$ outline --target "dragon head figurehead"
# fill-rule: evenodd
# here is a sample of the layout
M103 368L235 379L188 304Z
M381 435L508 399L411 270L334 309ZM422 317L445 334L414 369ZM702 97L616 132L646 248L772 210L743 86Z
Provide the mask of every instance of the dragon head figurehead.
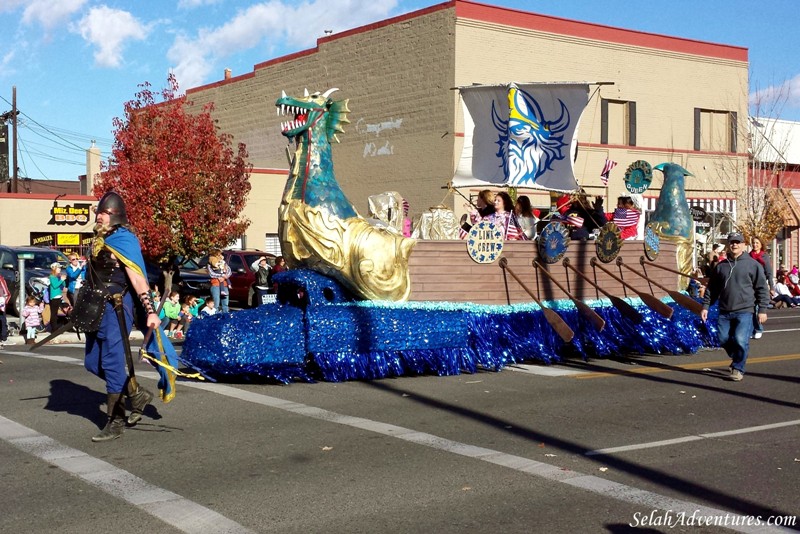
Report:
M338 89L332 88L323 93L316 92L309 95L307 90L302 98L290 97L283 91L275 105L279 116L291 115L294 119L281 123L281 133L288 138L293 139L314 128L319 128L325 139L329 142L333 140L338 141L337 133L345 133L341 125L348 123L347 114L349 110L347 106L349 100L334 101L329 96Z
M348 100L334 101L329 96L337 89L331 89L323 93L317 92L309 95L307 89L303 97L288 97L284 91L275 103L280 116L292 116L290 120L281 123L281 133L296 144L286 188L280 209L279 230L283 255L291 268L308 268L337 279L362 298L377 300L405 300L411 291L407 263L414 241L384 228L373 227L359 215L340 187L334 175L331 141L338 141L337 133L344 133L342 125L348 123Z

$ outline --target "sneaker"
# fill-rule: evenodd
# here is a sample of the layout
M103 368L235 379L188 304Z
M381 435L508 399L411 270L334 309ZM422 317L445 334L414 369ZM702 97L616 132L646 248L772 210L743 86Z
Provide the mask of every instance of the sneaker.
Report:
M177 339L183 339L184 336L182 332L177 332L174 334L174 338Z
M168 338L172 338L173 336L173 331L168 331L167 330L166 335Z
M754 333L753 338L755 339L759 339L763 336L763 332L759 331L758 331Z
M730 379L733 381L742 381L743 379L743 373L737 369L732 369L731 371L731 375Z

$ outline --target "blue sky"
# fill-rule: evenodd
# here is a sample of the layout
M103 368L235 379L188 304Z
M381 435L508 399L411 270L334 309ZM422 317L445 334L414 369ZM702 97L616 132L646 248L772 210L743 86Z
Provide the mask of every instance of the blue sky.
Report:
M325 29L337 32L435 4L436 0L306 0L302 2L237 0L0 0L0 19L5 45L0 51L0 114L11 110L12 86L16 86L20 122L19 135L19 176L41 179L75 179L85 172L85 151L94 139L107 158L113 141L112 118L121 116L124 102L133 99L138 84L146 81L161 89L170 70L174 71L183 90L222 79L224 68L231 68L235 76L252 70L254 65L282 55L313 47ZM800 20L800 4L795 0L646 0L485 0L489 4L618 27L745 47L749 49L752 93L784 87L785 105L769 115L789 120L800 120L800 65L796 35Z

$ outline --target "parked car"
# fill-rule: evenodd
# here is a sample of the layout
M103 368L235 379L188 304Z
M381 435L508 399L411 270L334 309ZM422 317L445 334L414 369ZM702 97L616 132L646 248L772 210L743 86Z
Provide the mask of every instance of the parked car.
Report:
M181 295L181 299L188 295L192 295L207 299L210 294L210 277L207 271L204 267L200 267L194 260L190 259L178 258L176 261L176 268L172 281L172 289L178 291ZM148 282L151 287L157 285L162 294L164 293L164 278L162 268L157 264L150 262L146 262L145 266L147 271Z
M253 287L255 280L255 273L251 268L252 263L262 257L266 257L270 268L274 266L276 255L256 249L230 249L222 251L224 259L232 273L230 280L230 301L244 307L251 307L255 305ZM207 255L196 262L202 269L207 269L208 261Z
M13 247L0 245L0 273L5 280L11 293L11 302L7 303L6 312L12 315L18 315L17 303L19 292L19 254L31 254L34 258L25 260L25 269L26 295L33 295L40 296L44 287L49 286L48 276L51 272L51 263L58 262L62 264L62 268L66 268L68 261L67 256L57 250L38 247Z

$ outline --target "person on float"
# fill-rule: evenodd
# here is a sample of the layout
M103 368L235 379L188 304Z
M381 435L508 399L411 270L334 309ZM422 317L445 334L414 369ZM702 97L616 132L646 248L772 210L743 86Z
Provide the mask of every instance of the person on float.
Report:
M495 196L494 204L495 212L486 219L503 229L504 240L526 240L528 239L521 227L513 211L514 205L508 193L504 192L498 192Z
M519 224L528 240L532 240L535 239L537 232L537 225L539 221L538 210L533 210L529 196L523 195L518 197L514 207L514 213Z
M150 354L157 354L174 369L177 365L177 354L160 327L160 320L152 302L139 240L128 227L128 219L123 199L116 192L108 192L101 199L96 209L96 221L85 283L87 287L82 293L73 313L73 320L76 326L86 332L85 357L85 368L105 381L107 394L107 421L100 433L91 438L95 442L109 441L121 437L126 421L125 396L131 399L132 412L127 421L131 426L139 421L145 408L153 399L154 394L137 384L133 371L132 357L128 338L138 310L138 324L140 329L149 331L146 349ZM161 377L158 385L163 400L168 403L175 395L174 387L175 375L161 367L157 367ZM97 295L102 295L104 301L97 303ZM88 305L94 294L95 304Z

